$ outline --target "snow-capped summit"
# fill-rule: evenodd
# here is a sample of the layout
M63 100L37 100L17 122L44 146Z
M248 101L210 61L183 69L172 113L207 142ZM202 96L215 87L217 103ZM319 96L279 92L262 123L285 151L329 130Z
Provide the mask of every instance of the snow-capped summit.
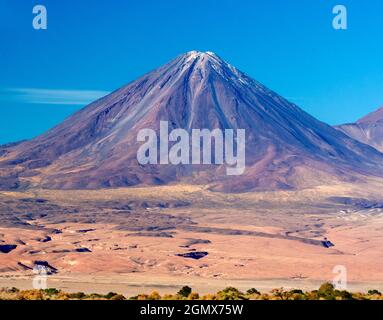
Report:
M192 50L184 54L186 56L193 57L191 58L204 57L217 57L217 56L214 52L210 51L203 52L201 51Z
M212 52L208 51L209 52L191 51L180 56L184 63L194 63L198 65L199 66L205 66L208 64L214 65L218 67L219 66L223 67L223 66L227 65L227 63Z

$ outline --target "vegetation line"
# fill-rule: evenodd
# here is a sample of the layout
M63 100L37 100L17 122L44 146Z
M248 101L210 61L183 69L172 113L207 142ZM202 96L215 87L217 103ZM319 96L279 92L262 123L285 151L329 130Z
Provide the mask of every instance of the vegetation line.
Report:
M262 293L252 287L246 292L242 292L233 287L229 287L214 294L201 295L193 291L191 287L185 286L176 294L165 294L161 296L156 290L149 294L141 294L132 297L128 297L112 292L105 295L94 293L90 294L86 294L82 292L72 293L68 293L54 288L37 290L20 290L16 288L4 288L0 289L0 300L383 300L382 294L377 290L370 290L366 293L352 293L345 290L337 290L331 283L323 283L318 290L310 291L305 292L299 289L287 290L283 288L274 289L267 293Z

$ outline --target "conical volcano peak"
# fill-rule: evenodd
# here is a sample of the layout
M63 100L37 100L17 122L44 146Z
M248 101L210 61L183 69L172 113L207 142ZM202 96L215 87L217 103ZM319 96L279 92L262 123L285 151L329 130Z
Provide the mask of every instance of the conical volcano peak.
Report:
M361 174L375 176L383 175L382 154L374 149L349 138L342 133L310 116L298 107L232 66L212 52L190 51L179 56L169 62L77 112L61 124L35 139L5 148L0 148L0 189L34 187L54 189L89 189L177 183L208 185L215 190L232 191L268 190L306 187L329 181L358 179ZM245 130L246 168L242 175L235 177L227 176L224 164L189 165L190 159L179 165L161 164L143 165L137 161L138 151L142 145L138 138L144 129L161 136L161 122L168 122L170 133L178 129L186 130L186 134L190 136L196 130L212 132L217 129ZM215 143L215 135L209 134L208 143Z

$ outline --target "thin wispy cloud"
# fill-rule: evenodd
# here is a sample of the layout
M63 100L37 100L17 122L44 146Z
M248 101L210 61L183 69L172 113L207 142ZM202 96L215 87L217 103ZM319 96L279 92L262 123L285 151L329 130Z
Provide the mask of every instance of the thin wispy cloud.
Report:
M90 103L110 93L106 91L90 90L78 90L56 89L27 88L10 88L8 89L4 89L2 95L2 100L6 100L15 102L19 102L33 104L65 105L85 105Z

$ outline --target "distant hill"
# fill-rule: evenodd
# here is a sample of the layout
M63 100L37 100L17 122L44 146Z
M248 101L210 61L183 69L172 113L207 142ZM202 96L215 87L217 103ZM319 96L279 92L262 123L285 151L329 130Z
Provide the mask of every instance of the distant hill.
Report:
M362 118L355 123L347 124L336 126L337 129L343 132L354 139L371 146L382 152L383 152L383 106L374 112L373 112Z

